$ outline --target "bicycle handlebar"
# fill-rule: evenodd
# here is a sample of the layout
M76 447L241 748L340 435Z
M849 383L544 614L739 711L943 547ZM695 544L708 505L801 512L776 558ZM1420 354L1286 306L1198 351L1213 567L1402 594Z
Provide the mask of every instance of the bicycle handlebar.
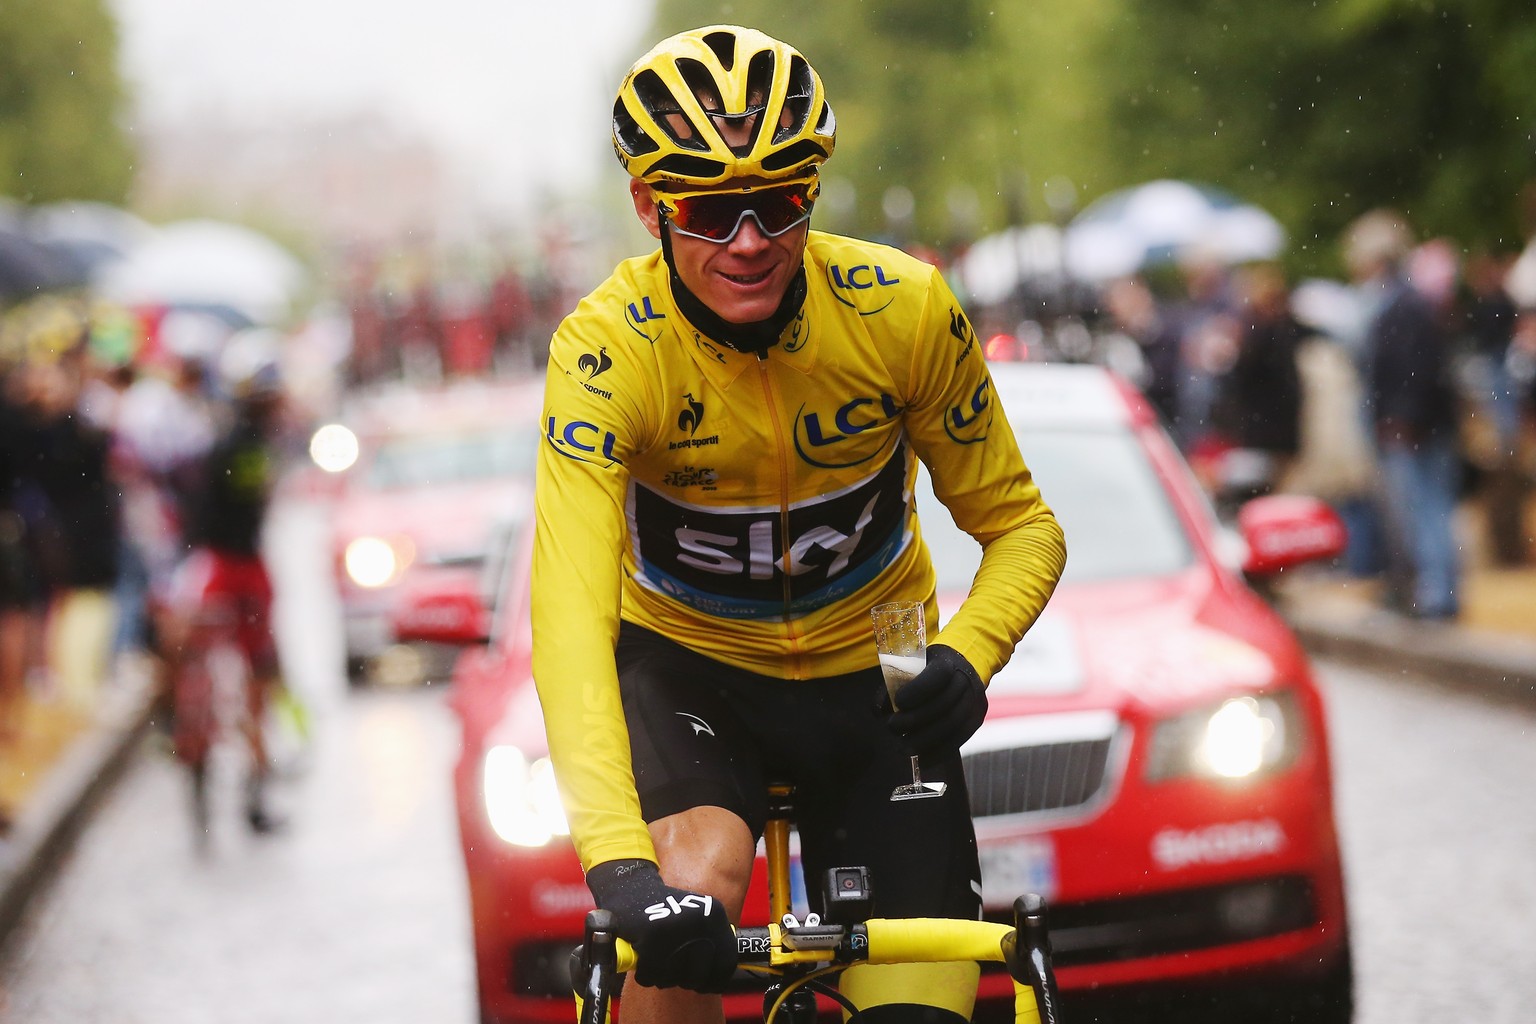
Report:
M1015 1022L1039 1021L1043 1024L1061 1024L1046 924L1044 899L1031 893L1014 903L1015 926L981 921L933 918L871 919L848 928L787 929L777 925L736 929L738 963L745 965L763 965L773 968L813 964L883 964L985 961L1005 963L1015 984ZM608 998L615 976L633 970L637 960L632 946L617 936L612 913L595 909L586 916L586 942L571 955L572 986L578 1000L578 1024L605 1024Z

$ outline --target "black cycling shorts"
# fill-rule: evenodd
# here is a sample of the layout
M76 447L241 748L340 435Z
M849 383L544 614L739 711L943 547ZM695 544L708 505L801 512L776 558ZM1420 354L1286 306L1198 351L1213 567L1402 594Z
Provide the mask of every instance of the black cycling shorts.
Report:
M767 818L766 790L770 781L793 784L802 862L812 909L820 910L819 883L827 868L860 865L869 867L875 917L925 916L976 919L980 912L980 876L975 838L959 755L923 758L923 780L948 782L948 791L940 798L892 802L892 788L911 779L910 756L874 708L884 684L878 667L844 675L799 681L768 677L720 663L646 629L623 622L617 646L617 667L632 749L633 768L643 815L648 822L698 806L719 806L738 814L760 838Z

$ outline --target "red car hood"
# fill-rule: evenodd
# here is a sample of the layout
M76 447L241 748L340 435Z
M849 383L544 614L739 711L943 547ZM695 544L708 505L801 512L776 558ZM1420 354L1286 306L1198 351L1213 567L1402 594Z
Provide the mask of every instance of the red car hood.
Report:
M1132 704L1156 707L1194 703L1228 689L1262 687L1276 678L1277 666L1265 649L1215 624L1241 618L1248 609L1232 607L1236 598L1203 569L1195 569L1168 578L1060 586L1045 611L1018 646L1010 662L994 676L989 686L992 717L1043 711L1116 708ZM958 604L957 600L940 602L947 617ZM1244 630L1251 636L1262 634L1260 630Z
M389 537L408 536L415 543L419 556L484 554L490 531L495 525L523 516L531 500L527 483L508 481L404 491L353 493L336 509L334 525L338 549L359 536Z
M1052 712L1137 708L1166 710L1195 705L1226 691L1263 688L1284 674L1272 652L1284 630L1257 601L1243 602L1234 591L1223 589L1207 570L1197 568L1172 577L1060 586L1042 615L989 685L989 719ZM510 689L500 715L490 714L489 742L514 743L534 757L547 751L537 696L530 679ZM946 620L964 595L952 594L941 599L942 614ZM1219 627L1222 622L1245 623L1241 630ZM1279 653L1282 661L1289 656L1289 645Z

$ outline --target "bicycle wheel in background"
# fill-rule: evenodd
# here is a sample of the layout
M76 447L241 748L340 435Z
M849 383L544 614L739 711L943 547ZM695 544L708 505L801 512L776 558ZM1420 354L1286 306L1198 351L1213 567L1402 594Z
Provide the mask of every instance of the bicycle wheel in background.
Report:
M194 831L200 845L206 844L210 833L211 817L208 770L216 725L212 675L206 658L200 653L187 658L181 666L173 682L172 717L172 737L175 756L188 770Z

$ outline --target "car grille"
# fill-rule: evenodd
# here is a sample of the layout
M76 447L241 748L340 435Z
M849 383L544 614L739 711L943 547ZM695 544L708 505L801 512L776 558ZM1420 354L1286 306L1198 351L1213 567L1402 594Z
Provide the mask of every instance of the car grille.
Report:
M1110 713L1085 713L1005 721L983 729L963 752L963 764L973 817L980 818L1072 810L1093 804L1113 783L1119 721Z
M1057 967L1104 963L1204 949L1268 937L1311 927L1321 919L1313 885L1303 876L1285 875L1220 885L1091 902L1052 904L1049 913L1053 962ZM1011 911L989 912L986 919L1012 924Z

